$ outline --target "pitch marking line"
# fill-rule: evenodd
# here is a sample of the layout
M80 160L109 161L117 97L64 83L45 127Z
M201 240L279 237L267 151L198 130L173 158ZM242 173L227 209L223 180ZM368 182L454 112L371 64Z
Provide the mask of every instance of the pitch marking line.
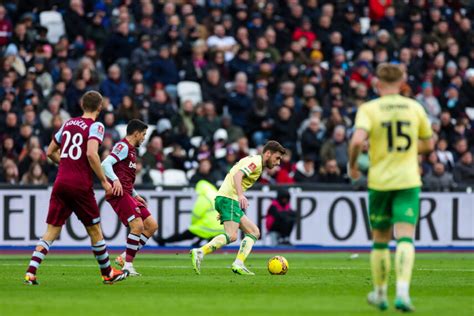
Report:
M370 270L370 268L363 268L341 267L298 267L292 269L307 270ZM463 269L441 268L415 268L416 271L443 271L466 272L474 272L474 269ZM61 264L47 263L46 266L51 267L97 267L97 265L85 264ZM192 265L186 266L172 266L147 266L141 268L165 269L192 269ZM14 263L10 264L4 263L0 263L0 266L27 266L27 264ZM210 266L204 268L208 269L226 269L230 267L222 267ZM254 269L265 269L267 268L261 267L251 267Z

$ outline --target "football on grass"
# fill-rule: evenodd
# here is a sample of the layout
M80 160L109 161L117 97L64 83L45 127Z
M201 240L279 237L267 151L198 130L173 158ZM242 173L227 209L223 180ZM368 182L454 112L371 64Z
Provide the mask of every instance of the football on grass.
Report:
M283 275L287 273L289 267L287 259L281 256L275 256L271 258L270 258L268 262L268 270L270 274L275 275Z

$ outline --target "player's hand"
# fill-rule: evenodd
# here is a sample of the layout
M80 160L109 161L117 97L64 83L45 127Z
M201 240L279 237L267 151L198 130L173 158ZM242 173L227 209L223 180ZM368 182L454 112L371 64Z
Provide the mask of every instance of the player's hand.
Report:
M144 198L139 195L137 195L136 194L135 199L139 202L144 206L147 207L147 204Z
M106 193L106 196L108 196L112 195L112 186L108 181L105 181L101 182L101 184L104 189Z
M355 166L348 166L348 172L349 176L352 181L357 181L361 176L361 174L359 170L357 165L353 165Z
M118 196L122 196L123 194L123 189L120 180L119 181L118 179L113 182L113 186L112 191L113 195Z
M242 210L244 211L248 208L249 204L249 203L247 199L244 195L240 195L238 198L239 205Z

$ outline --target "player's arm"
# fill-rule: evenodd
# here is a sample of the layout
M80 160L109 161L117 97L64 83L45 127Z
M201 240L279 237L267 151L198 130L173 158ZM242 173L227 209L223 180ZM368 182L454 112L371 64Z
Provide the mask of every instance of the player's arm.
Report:
M427 154L433 151L434 149L434 140L432 137L428 139L419 139L418 144L418 153L421 154Z
M54 163L59 164L60 160L60 146L62 138L62 131L63 133L64 123L59 130L55 133L51 142L48 147L47 151L47 155Z
M367 131L361 128L357 128L354 133L351 140L349 150L349 175L352 180L357 180L360 176L360 171L358 170L357 159L360 153L363 146L364 141L367 139L368 135Z
M106 177L112 181L113 181L112 193L117 196L119 196L123 195L123 189L120 181L118 177L115 173L113 169L113 164L117 163L117 159L113 156L109 155L102 163L101 165Z
M418 103L417 109L417 113L419 117L418 138L419 138L418 143L418 153L423 154L428 154L434 150L434 145L433 132L431 127L431 123L427 115L422 106Z
M87 153L86 153L89 164L98 178L107 194L111 193L112 187L107 180L102 168L100 158L98 154L99 145L99 141L95 139L89 139L87 143Z
M132 189L132 195L135 199L146 207L147 207L147 203L145 199L139 195L137 191L134 189Z
M242 210L246 210L247 209L249 204L247 198L244 196L242 186L242 182L243 178L245 175L243 171L239 169L233 177L235 187L238 198L239 205Z
M49 145L47 149L47 155L54 163L59 164L60 160L60 146L55 142L57 141L52 140Z

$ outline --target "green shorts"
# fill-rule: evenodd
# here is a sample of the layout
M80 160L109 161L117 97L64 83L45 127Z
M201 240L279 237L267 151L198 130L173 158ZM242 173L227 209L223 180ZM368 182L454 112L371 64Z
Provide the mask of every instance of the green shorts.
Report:
M387 191L380 191L369 189L369 210L370 222L373 229L387 229L396 223L407 223L416 225L419 215L419 199L420 187L415 188Z
M238 201L226 197L220 196L215 197L215 209L219 212L222 224L226 221L232 221L237 223L241 223L240 222L241 217L245 215L243 211L240 207Z

